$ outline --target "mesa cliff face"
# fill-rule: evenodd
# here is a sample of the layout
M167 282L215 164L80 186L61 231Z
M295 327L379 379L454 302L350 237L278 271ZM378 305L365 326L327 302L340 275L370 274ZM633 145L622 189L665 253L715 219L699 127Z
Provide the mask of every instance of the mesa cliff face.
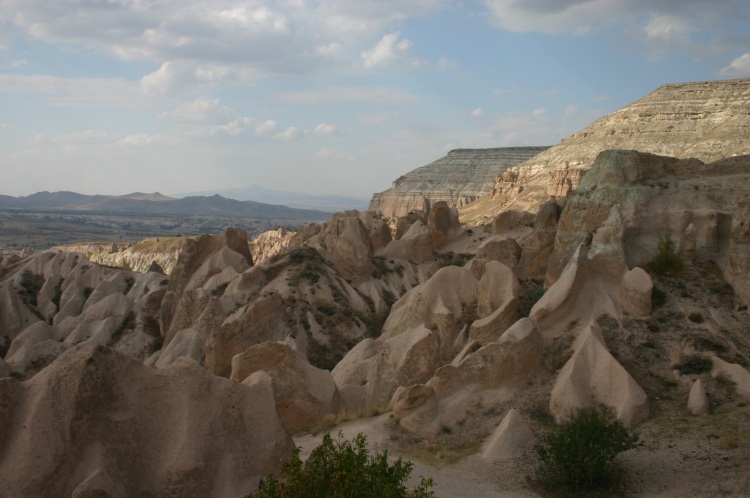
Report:
M562 197L575 188L601 151L613 149L627 149L680 158L696 158L706 163L729 157L750 153L750 115L747 111L750 106L750 79L670 84L661 87L645 97L596 121L589 126L520 165L507 169L490 194L462 209L461 220L474 224L488 222L500 212L509 209L536 211L549 196Z
M450 151L448 155L432 163L409 172L393 182L392 188L373 195L369 210L382 213L387 219L403 216L413 210L427 211L429 205L439 201L446 201L450 206L459 207L471 203L492 190L499 176L508 168L521 163L547 149L547 147L508 147L485 149L459 149Z

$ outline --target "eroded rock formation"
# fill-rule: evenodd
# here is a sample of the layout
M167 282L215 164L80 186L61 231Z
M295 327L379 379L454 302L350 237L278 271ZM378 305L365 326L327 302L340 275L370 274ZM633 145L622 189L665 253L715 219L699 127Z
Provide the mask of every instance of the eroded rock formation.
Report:
M707 163L737 155L750 154L750 143L745 139L750 133L750 118L746 111L750 104L750 79L666 84L645 97L596 121L587 127L520 165L508 170L498 181L492 193L462 208L461 218L468 223L488 223L500 212L507 209L536 210L551 195L563 194L570 188L575 189L575 181L582 181L580 176L593 165L595 159L603 151L613 149L626 149L680 158L696 158Z
M414 210L428 212L435 202L446 201L450 207L460 207L472 202L494 189L497 178L509 167L521 163L547 149L547 147L509 147L489 149L459 149L450 151L447 156L427 165L412 171L394 181L391 188L381 193L374 194L368 210L382 213L387 218L398 218Z

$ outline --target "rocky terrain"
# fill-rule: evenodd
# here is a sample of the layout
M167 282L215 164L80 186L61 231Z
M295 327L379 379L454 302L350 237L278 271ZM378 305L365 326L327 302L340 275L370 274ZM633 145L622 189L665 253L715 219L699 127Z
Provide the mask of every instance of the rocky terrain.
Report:
M563 196L577 187L582 177L591 166L599 153L609 149L628 149L681 158L695 158L707 163L741 154L750 154L750 116L746 111L750 104L750 79L665 84L645 97L596 121L587 127L520 165L509 168L500 177L491 193L476 202L462 208L461 218L466 222L476 224L488 223L500 212L510 209L534 211L550 196Z
M346 211L291 232L274 231L252 240L235 227L215 234L168 239L177 258L167 276L154 263L161 252L143 242L140 272L93 263L84 253L62 251L2 253L0 269L0 497L73 496L242 496L256 487L260 475L277 470L295 443L308 453L324 430L337 426L350 436L364 431L373 446L417 461L416 474L434 476L438 496L549 496L534 482L534 440L581 407L599 403L642 437L640 450L623 455L627 494L635 496L747 496L750 492L750 431L749 244L750 154L718 159L684 159L628 150L601 151L564 198L537 193L547 200L534 210L504 210L482 227L463 224L457 208L447 201L431 202L429 212L413 211L392 221L375 212ZM685 268L666 275L657 274L652 263L668 234Z
M470 203L491 192L498 178L508 168L519 164L549 148L547 147L506 147L489 149L459 149L450 151L447 156L410 172L395 180L391 188L383 192L374 194L368 210L382 213L388 219L404 216L414 210L428 212L431 202L444 201L453 207L460 207Z

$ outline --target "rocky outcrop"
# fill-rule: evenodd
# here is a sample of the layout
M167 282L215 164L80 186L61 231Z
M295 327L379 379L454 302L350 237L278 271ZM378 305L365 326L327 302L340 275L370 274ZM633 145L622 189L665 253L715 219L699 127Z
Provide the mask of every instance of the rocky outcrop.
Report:
M252 257L254 263L259 264L276 255L285 251L289 245L289 243L295 232L288 231L283 228L277 228L279 229L263 232L255 238L249 241L249 246Z
M554 247L560 210L554 199L550 199L539 210L532 232L522 238L519 243L522 250L520 258L516 266L516 270L520 278L539 278L545 275L548 262Z
M553 252L550 257L546 276L548 285L555 281L576 248L590 236L609 217L613 206L617 206L621 214L625 261L628 267L644 266L655 257L659 238L669 229L676 244L682 245L692 258L726 262L725 273L740 297L744 297L749 265L743 264L750 252L743 230L746 211L743 203L750 191L750 156L740 156L707 164L695 159L683 160L632 151L606 151L601 154L582 181L578 190L569 195L558 225Z
M609 352L605 346L599 328L592 324L579 335L573 346L574 352L560 372L551 394L550 403L550 411L560 420L566 419L577 410L582 407L599 404L607 405L616 417L626 426L630 427L647 419L649 415L649 401L645 392Z
M613 149L627 149L680 158L696 158L704 162L712 162L737 155L750 154L750 143L745 139L750 133L750 117L745 110L750 106L750 79L666 84L645 97L600 119L545 151L508 171L499 179L492 194L461 208L461 219L472 224L488 223L500 212L507 209L536 210L543 204L551 193L562 194L569 188L575 189L575 177L592 167L595 159L603 151Z
M151 265L157 264L164 274L171 274L176 264L180 252L183 246L190 237L156 237L142 240L134 243L89 244L58 246L50 249L54 251L73 252L83 253L90 261L101 265L122 268L142 273L152 271Z
M536 438L527 423L517 410L511 409L506 415L503 420L490 437L485 446L482 452L482 458L486 460L506 460L518 457L523 455L531 449L536 443Z
M374 194L368 210L378 212L387 218L398 218L414 210L428 212L433 204L442 200L452 207L459 207L470 203L492 190L498 177L509 167L523 162L547 149L547 147L510 147L489 149L459 149L450 151L447 156L427 165L412 171L394 181L391 188L383 192Z
M634 317L640 319L646 319L651 315L652 303L653 281L646 271L637 266L624 275L621 287L620 295L622 306L624 311Z
M233 357L231 379L251 385L262 381L263 376L269 376L278 413L286 429L293 433L306 430L313 430L336 421L340 410L340 397L332 378L330 372L315 368L306 361L287 344L266 342L251 347L244 352Z
M0 420L0 441L0 496L24 498L107 496L111 497L148 496L222 497L241 496L256 487L260 477L279 470L281 461L290 455L293 445L276 412L271 384L267 382L248 386L213 376L194 362L184 359L165 369L157 370L108 348L87 342L69 350L31 380L23 382L10 378L0 379Z
M87 340L109 346L140 360L147 358L161 343L158 322L159 307L166 290L167 278L154 272L145 274L103 267L89 262L81 253L43 252L19 261L16 268L0 281L0 333L10 345L5 359L11 373L21 378L28 378L47 365L68 348Z
M227 229L224 233L216 236L204 235L195 240L188 240L179 255L178 260L168 285L160 313L162 333L165 337L165 345L168 345L177 331L191 326L200 310L196 305L193 289L202 287L213 277L229 268L233 269L235 273L240 273L253 264L245 232L237 229ZM212 288L222 284L216 280Z
M691 414L696 415L704 415L708 413L709 409L709 401L701 379L696 379L691 388L688 399L687 407Z

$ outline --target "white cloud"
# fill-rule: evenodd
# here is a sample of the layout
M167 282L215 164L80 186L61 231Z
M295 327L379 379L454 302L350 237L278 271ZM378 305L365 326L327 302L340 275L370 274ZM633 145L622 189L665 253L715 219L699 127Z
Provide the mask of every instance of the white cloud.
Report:
M0 73L0 92L22 94L35 94L44 95L47 102L53 106L68 107L131 108L144 106L147 102L137 85L123 78L71 78L41 75L23 75Z
M312 133L316 136L322 136L334 134L338 132L337 126L330 124L322 123L315 126Z
M750 51L736 58L727 66L720 70L720 74L731 77L745 77L750 76Z
M538 117L547 114L547 109L545 108L537 108L532 111L532 116Z
M324 105L345 102L372 103L380 105L409 105L417 103L421 100L420 96L397 89L386 87L344 86L331 86L323 89L286 93L278 95L278 100L285 103L311 105Z
M678 52L699 56L737 45L732 39L733 33L727 32L727 25L732 24L739 33L744 33L748 12L747 0L713 0L709 2L699 0L484 0L491 13L491 21L500 28L515 32L532 32L581 36L599 33L617 36L621 30L634 43L642 47L652 59L663 57L667 52Z
M291 140L299 136L299 127L291 126L287 128L282 132L275 135L274 134L274 138L282 140Z
M401 60L406 56L412 45L411 41L407 39L400 39L401 32L394 32L385 35L372 50L362 52L361 55L365 68L372 68L392 64Z
M234 115L232 111L228 106L222 106L219 98L200 97L192 101L183 103L179 105L172 111L162 113L162 116L168 119L180 122L205 123L212 123L225 121Z
M278 124L275 120L266 120L265 122L259 125L255 129L255 133L260 136L268 135L273 132L276 128Z
M361 64L360 54L368 49L367 44L398 22L441 10L449 4L449 0L421 0L417 2L403 2L392 0L357 2L334 0L307 1L295 0L280 2L269 0L227 0L207 2L203 0L168 0L156 2L117 0L105 2L50 2L46 0L4 0L0 12L0 46L8 45L11 37L21 33L30 38L54 44L78 47L128 60L145 60L160 63L179 61L196 66L216 65L207 75L194 75L204 81L228 77L227 68L246 70L255 75L307 73L339 66ZM409 40L397 40L390 49L398 52L408 51ZM166 81L150 81L149 91L163 90ZM375 52L373 61L377 64L384 54Z
M473 110L469 113L471 117L478 118L482 117L485 113L484 109L480 107Z

